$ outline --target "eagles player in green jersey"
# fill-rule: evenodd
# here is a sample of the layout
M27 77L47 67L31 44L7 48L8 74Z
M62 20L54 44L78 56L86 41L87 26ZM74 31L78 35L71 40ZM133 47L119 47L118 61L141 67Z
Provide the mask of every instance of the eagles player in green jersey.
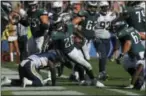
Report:
M141 43L141 39L146 39L140 34L139 34L137 30L136 30L132 27L128 27L127 23L124 21L117 21L117 22L113 24L114 28L114 32L118 32L116 34L119 39L120 43L121 43L122 51L120 55L119 56L116 61L117 61L118 64L120 64L120 62L124 56L126 56L127 53L128 55L129 60L127 61L126 57L125 59L124 57L124 62L127 62L125 63L129 68L126 69L131 76L132 78L130 86L126 87L127 88L132 88L141 89L142 85L143 87L144 81L144 77L143 73L144 74L143 70L145 66L144 48L144 47ZM129 62L133 62L131 61L137 61L133 63L137 66L134 66L134 68L130 68ZM124 66L125 68L125 65Z
M92 69L92 67L90 63L84 59L75 47L74 44L73 38L74 26L71 22L65 23L64 23L62 18L60 17L58 17L56 21L55 19L54 22L55 30L53 31L51 37L52 35L52 39L56 48L58 49L66 56L71 60L77 64L78 64L82 65L85 69L87 74L89 77L91 81L89 84L95 84L95 80L96 81L93 74ZM104 87L104 85L98 81L96 83L97 88L98 87ZM83 77L82 80L81 79L80 84L88 84L84 79Z
M139 33L144 34L145 34L146 37L146 26L145 28L146 24L146 19L145 15L144 8L138 5L143 1L128 1L127 0L126 5L123 9L123 13L122 13L124 18L129 25L130 26L134 27ZM142 43L145 47L145 41L142 41Z
M49 20L47 11L46 11L43 9L38 9L38 2L36 0L34 1L28 1L28 6L27 17L23 18L21 21L22 24L28 26L30 25L32 35L35 41L37 49L39 53L42 51L42 47L44 40L44 35L46 31L46 29L47 31L49 26L48 23L49 25Z
M144 12L144 8L143 8L137 5L142 1L127 1L127 4L125 5L128 5L123 8L123 16L124 16L126 21L129 25L130 26L134 27L137 31L138 29L138 32L146 32L146 26L145 28L146 24L146 20Z
M83 51L86 59L89 60L90 58L89 53L89 49L87 48L91 45L89 45L91 39L94 39L94 28L97 22L96 23L97 16L96 12L97 8L97 2L95 1L87 1L87 10L82 10L79 12L77 17L73 19L73 22L75 25L79 24L77 25L81 25L82 28L81 29L82 34L86 41L85 42L84 46L82 48Z

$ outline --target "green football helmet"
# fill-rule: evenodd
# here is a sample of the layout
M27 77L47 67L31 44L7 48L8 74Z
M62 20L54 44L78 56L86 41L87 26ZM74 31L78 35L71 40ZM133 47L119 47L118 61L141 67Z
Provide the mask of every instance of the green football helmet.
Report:
M97 1L87 1L87 9L90 13L91 14L95 14L96 13L98 4Z

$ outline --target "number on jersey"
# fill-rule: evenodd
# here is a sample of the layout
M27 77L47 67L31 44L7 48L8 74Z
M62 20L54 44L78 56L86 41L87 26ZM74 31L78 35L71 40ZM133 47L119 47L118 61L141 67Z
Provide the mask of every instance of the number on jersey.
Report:
M69 37L64 39L65 44L65 48L67 48L74 44L73 39L73 35L72 35Z
M109 28L111 23L109 22L110 21L106 22L103 21L99 23L101 28L106 29L108 29Z
M86 30L94 30L95 28L95 24L97 23L90 20L88 20L86 26Z
M142 17L145 17L144 10L140 10L142 11L137 11L135 12L138 17L138 22L141 23L142 19Z
M136 45L137 44L138 44L140 40L139 39L136 33L135 32L131 32L131 35Z

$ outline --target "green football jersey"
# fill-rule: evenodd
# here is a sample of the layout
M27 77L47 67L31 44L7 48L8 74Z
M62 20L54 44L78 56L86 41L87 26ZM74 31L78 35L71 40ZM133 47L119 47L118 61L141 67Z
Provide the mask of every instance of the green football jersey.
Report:
M41 23L40 17L43 15L48 15L47 11L46 11L42 9L38 9L40 10L36 10L35 12L29 12L28 10L28 18L31 30L33 36L36 37L43 36L44 32L44 31L41 27L40 25Z
M144 9L141 7L125 7L124 10L124 14L128 16L128 18L126 20L130 27L131 26L133 27L140 32L146 32L146 23L145 19L146 19L144 12Z
M83 36L84 36L88 39L93 39L95 36L95 31L94 33L95 26L97 23L97 14L92 15L87 11L83 11L83 10L79 12L78 15L82 17L85 17L85 21L84 19L81 23Z
M125 27L125 28L121 30L121 31L117 33L117 35L120 41L122 46L124 45L122 44L124 44L126 40L130 40L132 44L131 47L130 51L127 53L131 54L132 53L134 55L138 55L139 52L144 51L144 47L141 43L141 38L139 34L133 27L128 27L130 28Z
M51 36L53 41L55 41L55 46L57 46L57 48L58 48L65 53L68 53L72 51L74 47L73 34L73 24L68 24L67 27L67 32L56 32L58 31L52 32L52 35Z

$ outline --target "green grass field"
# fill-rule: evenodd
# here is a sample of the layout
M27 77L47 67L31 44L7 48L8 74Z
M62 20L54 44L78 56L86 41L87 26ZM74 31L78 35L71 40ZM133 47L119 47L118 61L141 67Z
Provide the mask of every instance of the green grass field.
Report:
M108 62L107 67L107 71L109 75L109 79L103 82L106 86L110 86L110 88L110 89L106 89L104 87L103 89L97 88L93 86L80 86L75 83L76 82L71 82L67 79L59 78L57 80L57 86L62 86L67 88L71 90L73 90L87 94L94 95L126 95L126 93L116 92L118 91L109 90L111 89L115 89L122 90L124 92L126 91L131 92L136 94L145 95L146 93L145 91L133 90L124 89L123 87L129 85L130 83L130 77L128 73L124 71L124 70L121 65L118 65L114 62ZM96 77L98 73L98 61L95 59L91 59L90 62L92 64L93 68L93 70ZM2 67L9 68L13 70L18 70L16 69L18 65L17 65L13 63L2 63ZM64 75L68 75L67 76L71 73L71 70L66 68L64 70ZM2 95L7 95L11 94L11 92L3 91L2 90ZM44 76L46 75L45 73Z

